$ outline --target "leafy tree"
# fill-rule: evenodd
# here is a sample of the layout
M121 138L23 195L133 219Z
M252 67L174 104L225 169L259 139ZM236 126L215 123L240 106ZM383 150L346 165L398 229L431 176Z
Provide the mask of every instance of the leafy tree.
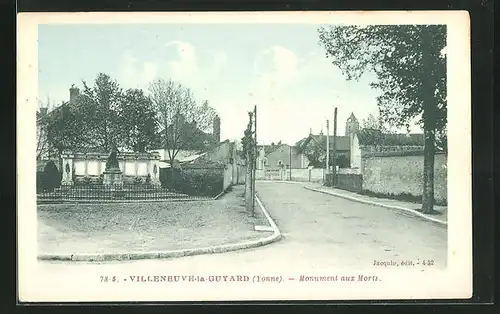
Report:
M385 133L389 132L384 126L383 120L379 117L377 118L371 114L369 114L366 119L363 119L362 124L362 128L359 133L358 136L360 143L379 146L384 144Z
M369 114L366 118L362 120L362 129L370 129L379 130L383 133L387 134L389 133L393 133L388 125L384 121L384 119L380 116L375 117L373 114Z
M153 103L160 128L162 129L162 140L171 165L173 166L175 158L181 149L198 149L204 147L209 144L206 134L210 129L216 114L215 110L205 101L200 104L196 102L192 93L189 89L181 85L170 80L157 79L151 83L149 87L150 97Z
M447 152L448 145L447 140L447 129L445 128L441 130L438 130L436 133L436 149L442 152Z
M379 121L371 114L370 114L366 117L367 118L362 120L362 128L375 129L379 129L380 125Z
M84 121L82 121L73 107L71 107L69 103L65 103L60 106L45 116L44 126L46 135L46 139L50 150L54 152L59 160L60 169L62 169L62 160L61 155L64 150L69 149L78 149L85 146L85 139L83 130L84 128Z
M86 142L93 147L108 151L115 145L118 147L124 146L123 133L121 129L119 112L122 99L122 91L117 82L105 73L99 73L91 88L83 81L84 88L83 92L78 99L77 103L79 116L85 123Z
M444 129L446 125L446 54L444 50L446 46L446 25L373 25L371 26L332 26L318 29L320 42L326 51L326 56L332 59L333 65L337 66L348 79L358 79L367 71L373 72L378 80L370 85L383 92L377 101L382 118L395 127L409 126L410 121L417 118L424 130L425 143L424 154L422 212L432 214L434 202L434 160L436 131Z
M36 114L36 120L37 118L36 125L37 129L36 130L36 159L39 160L44 156L50 152L50 147L49 143L47 139L48 113L47 115L48 106L46 107L40 102L40 110Z
M312 166L316 168L323 168L325 165L325 161L326 155L325 151L326 145L326 140L322 141L320 139L320 143L316 144L317 143L311 143L308 145L304 146L302 152L307 158L309 162L309 166Z
M117 109L118 113L118 117L117 121L120 129L120 142L122 142L125 148L138 152L144 152L152 146L156 140L156 132L157 126L155 109L151 100L146 96L142 90L138 89L128 89L123 95Z

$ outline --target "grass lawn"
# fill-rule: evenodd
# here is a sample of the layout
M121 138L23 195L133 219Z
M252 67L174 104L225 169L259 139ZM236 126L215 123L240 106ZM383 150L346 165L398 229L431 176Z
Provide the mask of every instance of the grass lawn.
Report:
M47 254L54 253L142 252L160 250L186 249L233 243L260 238L270 233L253 231L254 225L268 224L259 207L256 208L256 217L250 217L245 213L243 193L244 186L234 186L232 191L217 200L176 202L152 202L93 204L63 204L38 206L38 252Z

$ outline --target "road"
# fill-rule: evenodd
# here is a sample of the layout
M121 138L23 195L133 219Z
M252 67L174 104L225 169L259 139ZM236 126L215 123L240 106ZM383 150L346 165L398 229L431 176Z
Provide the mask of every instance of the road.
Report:
M368 268L373 266L374 261L405 260L420 261L429 260L434 262L433 269L446 266L447 248L447 229L415 217L409 217L385 208L355 202L308 190L299 184L275 182L257 182L257 191L262 202L283 234L283 240L263 247L219 254L194 256L167 260L144 260L120 262L120 265L129 265L146 269L170 267L182 267L191 270L198 270L202 264L204 270L218 270L221 264L234 270L257 269L283 269L283 267L302 269L316 269L336 267L349 268ZM69 270L89 267L89 264L76 264L43 262L43 268L56 271L62 267Z
M98 263L41 261L24 268L30 270L20 274L20 297L30 301L89 301L170 300L174 301L191 300L248 300L269 298L286 300L292 298L307 299L356 298L351 292L360 297L370 295L377 299L382 288L391 288L393 292L385 292L390 299L397 294L403 297L412 298L416 295L407 288L420 289L420 293L427 297L432 297L430 290L437 289L433 294L441 294L449 288L447 279L435 282L433 277L421 277L432 274L426 270L441 270L446 265L447 249L447 232L446 228L380 207L363 204L308 190L299 184L274 182L270 183L258 182L257 191L262 202L277 224L283 235L282 240L259 248L209 255L203 255L161 260L142 260ZM381 271L390 271L390 275L383 276L382 284L390 279L393 284L379 285L357 285L355 289L335 284L303 282L300 276L350 274L355 278L359 275L374 275ZM231 286L220 286L214 278L222 275L273 278L284 277L283 281L294 285L281 285L265 284L225 283ZM157 286L146 286L137 279L141 276L163 276L167 277L198 274L207 278L207 283L181 281L181 285L174 283L151 283ZM406 260L415 262L420 261L420 265L387 268L379 265L374 266L374 262L399 263ZM405 267L414 270L412 279L408 279ZM408 280L419 284L405 285L406 289L401 289L400 285ZM432 266L422 266L424 260L434 262ZM116 283L110 282L113 277L118 278Z

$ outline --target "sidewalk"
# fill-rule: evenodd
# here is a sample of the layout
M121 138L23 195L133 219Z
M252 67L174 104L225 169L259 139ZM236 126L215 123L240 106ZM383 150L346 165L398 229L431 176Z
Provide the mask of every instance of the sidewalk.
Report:
M421 206L420 204L396 200L373 197L331 187L326 187L319 183L305 183L304 188L315 191L355 201L373 205L385 207L386 208L405 212L413 216L417 216L424 219L446 226L447 224L447 206L434 206L434 210L438 211L441 214L431 215L422 214L419 210Z

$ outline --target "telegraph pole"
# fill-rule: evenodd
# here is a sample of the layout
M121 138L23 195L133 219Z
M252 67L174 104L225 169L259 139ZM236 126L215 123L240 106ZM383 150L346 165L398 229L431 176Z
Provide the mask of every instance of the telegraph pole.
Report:
M326 138L326 174L329 174L329 149L330 151L329 144L329 120L326 120L326 133L327 131Z
M336 143L337 125L337 107L335 107L334 112L334 121L333 140L333 186L337 185L336 184L336 160L335 156L336 152Z
M257 109L255 104L254 106L254 127L255 135L254 140L255 138L255 143L254 164L253 171L252 190L252 200L253 204L252 205L255 212L255 196L256 192L255 187L256 176L257 160L258 153L257 142Z

